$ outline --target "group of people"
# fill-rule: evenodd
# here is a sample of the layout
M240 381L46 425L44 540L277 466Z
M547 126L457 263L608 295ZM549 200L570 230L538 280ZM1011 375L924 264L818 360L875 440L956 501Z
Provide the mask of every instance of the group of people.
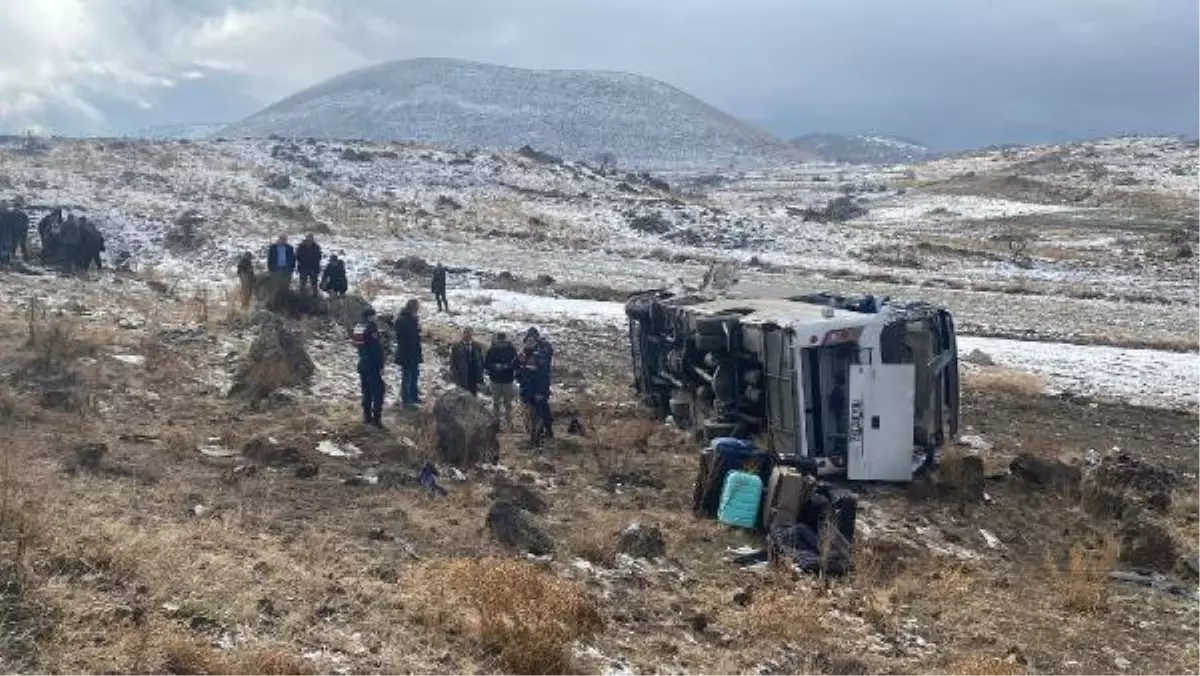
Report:
M93 264L98 270L103 268L101 254L105 249L105 239L95 222L85 216L69 213L64 218L63 207L56 207L40 219L36 227L41 246L40 257L42 263L60 263L70 270L88 270ZM30 220L22 199L17 198L12 203L0 202L0 263L15 260L18 248L24 261L30 260L28 237Z
M550 404L553 346L532 326L525 334L520 350L501 332L497 333L486 350L475 340L472 328L463 328L459 341L452 346L450 354L450 376L454 385L476 396L487 378L490 382L493 415L504 419L511 430L513 401L518 395L530 414L530 445L540 448L547 439L553 438L553 418ZM384 350L374 309L368 308L352 333L352 343L357 346L364 423L382 428L382 415L385 387L383 372L385 363ZM419 406L419 373L423 358L419 319L419 300L410 298L393 322L395 345L393 360L399 370L399 405L410 409Z
M278 293L290 288L294 276L299 273L301 293L308 289L314 297L320 290L334 296L344 295L349 290L344 262L335 254L331 255L327 264L322 268L323 251L310 233L295 248L290 244L286 235L282 235L267 249L266 262L272 293ZM238 262L237 272L241 286L241 302L243 309L249 306L256 284L256 279L253 256L250 252L244 252Z

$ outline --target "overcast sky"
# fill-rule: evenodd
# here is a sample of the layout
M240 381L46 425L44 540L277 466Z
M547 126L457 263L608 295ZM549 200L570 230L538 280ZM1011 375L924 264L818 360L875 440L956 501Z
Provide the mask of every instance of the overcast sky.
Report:
M449 56L522 67L626 70L662 79L726 111L787 137L816 131L904 135L940 148L1060 140L1120 133L1197 133L1200 102L1200 12L1196 0L95 0L0 0L0 131L14 132L36 125L64 133L105 133L161 124L233 121L297 90L345 70L385 60L424 56Z

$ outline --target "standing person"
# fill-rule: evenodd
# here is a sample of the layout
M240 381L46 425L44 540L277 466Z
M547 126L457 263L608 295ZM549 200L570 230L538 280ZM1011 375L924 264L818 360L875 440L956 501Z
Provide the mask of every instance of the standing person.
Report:
M439 312L449 312L447 296L446 297L447 279L447 269L439 262L435 267L432 275L431 290L435 297Z
M484 368L490 379L494 415L499 419L502 407L508 428L512 430L512 404L514 396L514 380L518 362L518 354L514 345L508 341L505 332L497 332L484 357Z
M394 359L400 370L400 404L406 408L416 407L420 403L419 390L419 365L423 362L420 329L418 317L419 301L414 298L409 300L395 319L393 327L396 339L396 347Z
M252 297L255 284L255 275L252 254L247 251L242 254L237 263L237 274L240 284L240 295L241 307L244 311L248 308Z
M322 273L320 287L321 290L334 296L342 296L348 291L348 285L344 263L336 254L332 254Z
M299 287L301 292L305 292L306 286L311 286L312 295L317 295L318 278L321 270L321 261L323 256L320 246L316 243L312 234L307 234L295 251L296 265L300 279Z
M450 360L451 380L459 387L468 391L473 395L477 395L479 385L483 383L484 373L484 360L482 346L473 339L473 331L469 326L462 330L461 339L451 349Z
M535 448L541 446L544 439L553 439L553 416L549 401L551 390L551 380L553 349L550 343L540 335L537 329L531 327L525 334L521 364L523 372L521 397L532 409L534 424L531 433L531 443Z
M369 307L363 311L362 321L355 326L352 332L352 342L357 347L359 356L358 367L360 382L364 423L383 429L382 418L382 409L385 389L383 377L384 357L379 331L375 320L377 312Z
M280 235L276 242L268 248L267 265L271 280L274 294L278 294L290 288L290 283L296 267L295 248L288 243L287 235Z

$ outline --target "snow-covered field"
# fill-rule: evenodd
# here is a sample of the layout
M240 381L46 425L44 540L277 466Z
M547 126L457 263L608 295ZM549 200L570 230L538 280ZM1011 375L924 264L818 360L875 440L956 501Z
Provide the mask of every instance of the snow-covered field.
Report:
M0 197L21 195L38 218L47 206L61 205L99 220L109 240L108 256L128 252L138 276L160 278L183 289L206 287L218 295L231 284L234 259L243 250L259 253L279 232L298 237L314 230L327 252L342 252L354 285L367 289L381 310L424 288L424 278L398 273L392 262L411 256L463 270L452 276L454 314L434 322L493 330L539 323L561 332L624 326L621 304L572 299L568 284L628 291L697 282L710 261L743 263L742 280L812 290L865 291L944 304L955 313L962 334L1020 336L1015 340L963 336L964 350L981 349L1001 364L1045 376L1050 389L1156 405L1195 406L1197 397L1197 271L1193 259L1179 253L1175 206L1196 197L1196 147L1170 139L1122 139L1082 145L986 152L907 167L800 166L750 172L675 173L664 184L650 176L600 172L578 163L550 163L515 154L457 153L423 146L271 141L184 142L50 141L43 147L1 147ZM1102 206L939 191L937 181L989 171L1033 177L1048 184L1087 188L1102 196L1171 197L1163 212L1146 212L1159 203ZM503 272L528 280L548 275L542 295L478 288L481 279ZM803 208L819 209L838 196L848 196L866 212L845 222L806 219ZM179 247L177 217L187 211L200 218L193 245ZM55 281L44 278L27 283L52 298ZM1026 238L1024 258L1014 258L1008 239ZM1167 350L1126 350L1106 346L1159 345ZM1097 343L1095 348L1053 341Z

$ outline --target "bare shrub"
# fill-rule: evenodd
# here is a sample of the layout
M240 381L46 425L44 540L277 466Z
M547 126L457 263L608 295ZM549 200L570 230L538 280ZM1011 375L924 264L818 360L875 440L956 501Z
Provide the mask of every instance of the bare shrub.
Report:
M251 652L235 658L226 657L222 653L192 641L177 639L169 642L163 649L162 671L177 676L315 676L320 673L303 659L273 648Z
M456 559L426 566L414 573L418 586L424 585L432 593L426 594L426 613L434 622L447 625L474 637L484 649L494 653L504 669L512 673L539 674L567 673L572 669L570 647L575 640L589 637L603 629L603 620L594 604L577 585L560 579L528 563L501 559Z
M607 568L611 568L615 563L617 551L616 539L612 534L599 529L590 528L577 530L568 541L568 547L572 554L593 564Z
M1081 542L1073 543L1068 551L1065 563L1061 564L1048 560L1051 572L1059 587L1063 604L1067 609L1079 612L1094 612L1107 608L1109 576L1120 558L1121 542L1115 534L1105 534L1097 545L1091 546Z

